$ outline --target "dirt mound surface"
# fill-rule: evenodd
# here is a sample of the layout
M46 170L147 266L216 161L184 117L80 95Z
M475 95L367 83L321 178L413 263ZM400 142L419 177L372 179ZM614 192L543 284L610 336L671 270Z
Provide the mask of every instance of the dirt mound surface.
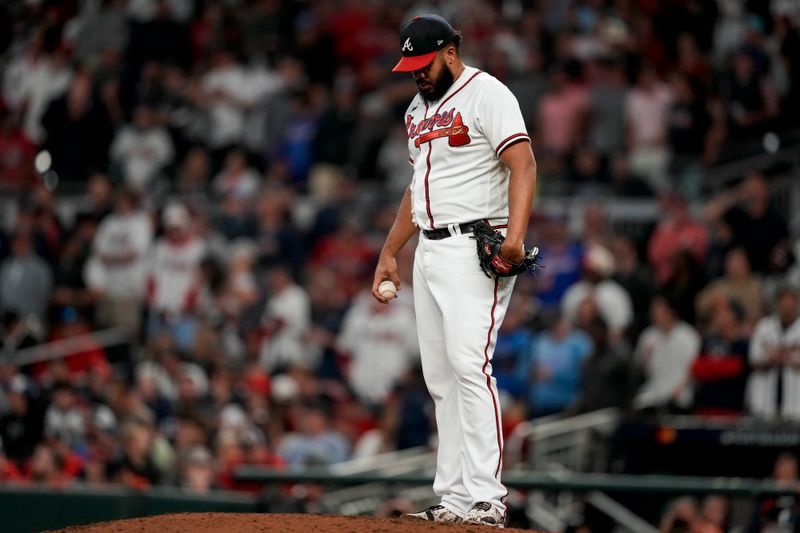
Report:
M414 533L421 532L444 533L486 533L493 530L487 527L428 523L424 521L406 518L378 518L358 516L340 516L284 514L207 513L183 513L122 520L68 528L60 531L72 533L126 533L130 532L151 533L220 533L254 532L317 533ZM505 529L506 533L521 532L531 533L531 530Z

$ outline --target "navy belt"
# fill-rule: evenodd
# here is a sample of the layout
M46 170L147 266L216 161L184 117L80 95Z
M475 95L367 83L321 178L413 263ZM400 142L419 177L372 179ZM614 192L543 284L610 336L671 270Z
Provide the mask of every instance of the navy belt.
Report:
M422 231L423 235L428 239L433 240L441 240L449 237L453 234L448 227ZM481 221L474 221L470 222L464 223L458 225L461 234L466 234L472 233L474 225Z

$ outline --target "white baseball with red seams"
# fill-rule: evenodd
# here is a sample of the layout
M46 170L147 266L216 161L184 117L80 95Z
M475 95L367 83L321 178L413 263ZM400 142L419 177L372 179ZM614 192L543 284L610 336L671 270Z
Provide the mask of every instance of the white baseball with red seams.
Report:
M488 74L467 66L439 101L429 102L417 95L407 109L405 120L411 163L414 169L411 187L412 221L422 230L447 228L451 236L437 241L421 235L416 252L413 275L415 307L423 370L427 386L435 403L439 442L434 490L445 506L463 517L477 501L489 502L504 511L507 492L501 482L503 436L499 400L491 364L499 327L505 315L515 278L488 279L479 267L475 243L468 233L460 234L459 224L487 218L494 227L505 228L508 220L508 170L498 157L506 148L520 141L530 141L516 98L501 82Z

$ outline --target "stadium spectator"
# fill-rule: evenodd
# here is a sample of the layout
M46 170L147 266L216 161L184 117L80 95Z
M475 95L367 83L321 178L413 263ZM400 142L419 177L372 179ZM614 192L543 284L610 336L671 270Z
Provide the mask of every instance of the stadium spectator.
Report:
M566 157L576 146L582 134L581 128L584 124L588 103L587 95L584 88L571 79L565 65L553 65L549 73L551 90L540 99L538 114L538 131L542 153L538 156L543 159L542 163L548 171L557 173L565 168Z
M734 139L742 139L764 133L777 115L778 111L777 95L771 81L767 76L764 67L758 64L751 51L742 49L733 56L726 86L726 96L728 100L728 129L730 136Z
M639 388L632 405L638 409L688 409L692 400L689 376L689 370L700 348L700 337L692 326L680 320L675 305L659 294L651 303L651 317L652 325L645 329L639 338L634 355L634 363L644 377L644 382Z
M749 370L748 351L748 338L746 334L746 310L738 300L724 296L715 300L710 309L712 317L709 330L703 339L699 354L693 362L690 370L694 383L694 411L701 415L742 415L745 411L745 389Z
M181 204L171 204L166 207L162 216L165 235L157 240L148 261L146 283L149 318L148 335L152 336L163 328L169 331L179 347L189 349L193 344L197 327L197 319L196 315L201 289L200 282L201 278L200 265L206 253L205 242L193 232L191 215L186 207Z
M209 450L203 446L195 446L187 451L184 458L181 461L180 470L179 485L188 492L195 494L208 494L212 489L216 488L215 483L215 476L213 458Z
M106 175L97 173L90 176L87 184L88 204L81 213L83 215L92 219L98 224L113 211L114 203L114 197L112 185L110 181ZM80 222L79 218L76 223Z
M542 270L537 279L536 290L537 303L547 312L557 309L569 287L580 280L584 250L583 244L570 238L566 217L559 215L545 216L540 225L539 242L540 254L548 263L548 268Z
M184 159L179 171L176 181L176 188L178 192L182 194L203 196L210 180L211 168L211 162L208 154L202 147L195 147L190 150Z
M619 119L624 115L627 88L622 64L606 57L589 63L588 77L590 81L589 90L589 112L590 116L588 137L591 149L608 164L610 157L623 149L625 137L624 122Z
M615 260L608 249L599 245L592 245L587 251L583 261L583 276L581 280L571 286L565 294L562 303L562 307L565 317L571 321L575 321L580 304L587 299L593 299L596 303L599 312L608 325L611 334L614 339L618 339L631 324L633 319L631 299L627 292L612 278L615 268Z
M621 236L614 239L610 247L615 259L616 266L613 278L628 294L632 303L633 320L627 336L631 341L635 340L648 323L648 315L654 290L652 278L645 266L641 264L639 253L633 240L626 237Z
M256 221L257 225L254 238L257 262L259 269L267 269L281 262L287 262L294 265L303 263L305 251L303 247L304 240L292 222L290 216L291 196L288 190L282 188L265 190L259 195L255 208Z
M334 464L347 459L348 449L348 442L341 433L331 429L328 415L318 406L313 405L302 408L302 414L297 421L301 424L296 432L286 434L278 447L278 452L286 461L287 465L295 467L300 466L322 466Z
M261 339L260 360L263 367L272 374L289 367L297 365L305 369L311 369L317 361L317 354L312 351L307 342L307 337L311 323L311 309L308 293L295 282L290 266L276 265L267 274L270 296L264 309L260 332Z
M3 97L9 108L21 118L23 132L30 141L39 144L45 140L46 134L41 121L50 103L67 91L73 75L68 63L68 57L65 50L52 49L52 43L47 42L42 28L32 32L28 45L20 48L23 53L12 59L6 70L3 82Z
M112 137L112 126L110 116L105 106L95 95L92 81L88 72L76 72L66 94L52 101L47 108L41 120L45 133L44 147L48 150L52 158L52 168L62 182L83 183L93 172L104 171L107 167L109 156L108 150Z
M96 6L85 4L83 8L71 22L76 26L73 44L75 58L84 63L92 63L109 50L122 51L126 49L128 43L129 33L125 10L125 2L121 0L104 0Z
M32 237L26 228L21 228L11 237L11 256L3 261L0 265L0 309L4 312L13 312L24 318L31 317L43 322L46 318L46 313L52 286L52 274L48 265L38 256L34 253Z
M663 515L659 524L659 533L678 533L696 531L697 522L700 518L698 506L696 500L690 497L682 497L671 502L665 514Z
M797 496L789 494L780 496L772 496L761 498L754 512L748 531L763 533L767 533L771 531L792 530L797 528L800 523L800 510ZM796 489L800 483L798 475L798 459L793 453L783 452L776 458L771 476L773 481L780 486Z
M654 67L646 64L641 69L637 76L637 83L628 94L625 109L625 119L630 168L633 173L642 177L653 190L661 193L669 187L667 175L669 160L668 130L669 111L674 99L672 89L660 79Z
M86 282L90 289L98 292L102 295L97 310L97 322L104 326L117 326L126 328L132 335L138 335L141 321L141 310L144 299L145 280L147 267L146 256L151 243L153 231L149 216L139 208L139 195L131 190L122 189L117 192L114 211L101 222L93 243L94 254L87 264L86 274Z
M751 413L765 417L778 417L790 419L800 418L800 341L800 298L795 288L783 287L777 292L774 313L763 318L757 323L750 342L749 358L752 371L747 386L747 404Z
M51 318L58 317L66 308L72 308L83 315L92 318L94 314L94 307L99 299L99 295L87 287L84 276L85 267L91 253L91 247L96 233L97 225L93 218L82 216L75 223L75 227L64 244L58 262L55 266L53 288L51 299Z
M245 118L247 110L252 104L252 86L246 70L237 60L232 52L224 49L217 49L212 56L212 66L202 79L201 84L203 101L208 108L210 122L207 141L210 148L216 152L218 162L227 150L243 141L245 130Z
M0 192L7 193L21 192L33 186L36 180L33 163L36 151L36 147L22 131L15 116L0 104L0 154L4 154L0 161Z
M552 325L535 339L529 352L520 359L517 369L518 378L528 385L528 408L530 417L539 417L562 412L576 400L580 391L581 371L585 360L590 356L592 348L591 340L587 334L582 331L574 329L567 317L560 316L553 319Z
M242 199L252 198L258 190L260 184L260 180L258 174L253 169L248 166L246 155L242 150L233 149L226 155L223 167L220 173L215 176L212 185L214 192L221 197L232 195Z
M716 528L716 531L725 532L730 530L731 520L731 504L728 498L722 495L716 494L710 494L702 500L700 508L701 516L709 526L709 531L713 531L710 527Z
M610 343L608 328L603 319L597 315L589 324L585 331L590 337L592 345L591 354L584 362L580 373L581 377L580 393L569 409L569 413L582 413L610 407L625 409L629 406L632 392L631 387L630 349L626 343Z
M722 219L730 228L732 240L746 249L753 272L760 274L766 274L772 271L780 250L788 246L788 228L785 220L770 203L770 186L764 176L756 173L747 176L739 186L712 199L707 206L706 215L712 221Z
M499 330L494 354L492 361L492 374L497 381L497 388L506 392L516 399L524 396L527 383L527 379L521 379L516 372L520 361L529 356L534 337L530 324L532 313L531 301L525 296L512 297L505 318Z
M708 250L709 242L708 232L704 226L692 216L689 203L684 195L676 194L665 194L661 196L663 214L648 243L648 258L650 265L654 272L655 283L662 286L668 282L673 275L674 260L680 250L686 250L691 253L693 259L701 264L705 259Z
M70 449L77 449L83 446L86 435L86 430L84 412L77 404L72 385L66 382L59 382L54 384L50 392L51 396L51 402L45 413L44 426L44 435L47 439L63 441Z
M362 292L356 297L344 318L337 344L343 356L347 358L347 372L348 382L359 399L367 405L381 405L386 401L402 375L407 372L418 353L415 319L410 297L401 292L391 306L385 306L376 302L368 292Z
M22 468L27 460L32 456L36 447L43 437L43 416L37 392L24 375L17 374L9 382L5 391L8 407L0 418L0 439L2 439L4 453L18 468Z
M762 283L752 275L746 252L741 248L734 248L725 256L725 270L724 277L711 282L698 294L696 302L698 323L705 324L712 318L715 308L715 303L721 299L733 299L743 306L746 313L745 320L750 330L762 316L764 307Z
M672 89L675 96L668 112L669 140L671 155L669 170L675 181L674 186L689 198L695 200L701 197L702 178L701 167L706 151L706 137L711 124L711 118L708 111L702 86L687 75L674 74L671 80Z
M110 148L111 162L119 165L121 177L127 186L140 192L147 188L157 184L155 180L161 170L172 162L174 155L174 147L166 129L156 123L155 109L146 104L141 104L134 110L132 125L123 127L115 136Z

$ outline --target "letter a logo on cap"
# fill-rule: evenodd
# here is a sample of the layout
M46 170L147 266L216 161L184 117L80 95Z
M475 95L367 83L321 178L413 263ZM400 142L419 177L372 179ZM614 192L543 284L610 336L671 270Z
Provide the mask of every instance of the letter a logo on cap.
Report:
M410 37L405 40L400 52L408 50L409 51L413 51L413 47L410 40Z

